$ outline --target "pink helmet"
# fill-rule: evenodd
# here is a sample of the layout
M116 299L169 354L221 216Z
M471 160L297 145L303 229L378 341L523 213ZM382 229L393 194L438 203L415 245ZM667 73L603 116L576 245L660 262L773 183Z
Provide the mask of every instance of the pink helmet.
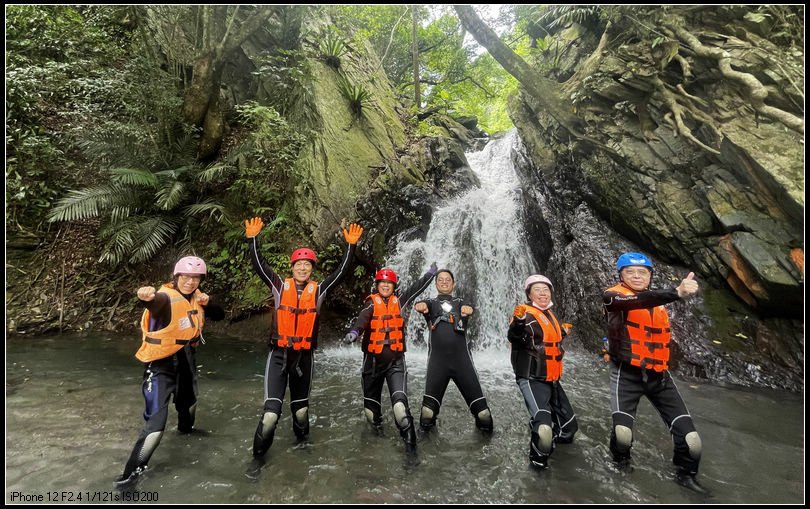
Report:
M549 279L545 276L536 274L528 277L525 281L524 285L524 289L527 295L532 285L538 283L543 283L549 286L552 292L554 291L553 285Z
M306 248L299 248L292 253L290 260L291 265L294 265L297 261L302 260L307 260L314 264L317 262L317 258L315 252L310 249Z
M187 256L180 259L176 264L174 268L173 275L176 276L179 274L198 274L203 276L207 274L207 268L205 263L201 258L194 256Z

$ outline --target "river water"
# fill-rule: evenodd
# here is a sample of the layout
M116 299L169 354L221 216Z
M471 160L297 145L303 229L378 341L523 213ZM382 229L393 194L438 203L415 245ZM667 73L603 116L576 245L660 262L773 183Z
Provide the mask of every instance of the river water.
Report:
M362 414L359 347L335 346L336 336L326 338L317 354L311 401L312 428L308 444L296 444L287 405L265 465L257 473L251 457L252 435L260 415L266 347L256 340L211 336L199 350L200 384L197 425L210 434L185 436L176 433L176 414L172 409L167 430L138 489L156 494L160 503L751 503L800 503L804 501L803 395L763 390L739 389L685 381L678 383L705 444L700 479L714 494L709 500L680 487L671 480L671 440L663 424L648 401L640 404L632 472L619 472L612 466L608 449L609 413L606 365L591 355L569 351L563 380L581 424L574 443L557 447L547 471L537 472L528 467L528 415L511 374L507 349L503 346L476 351L474 357L486 396L492 408L496 429L490 439L478 433L459 393L451 383L435 432L419 438L417 466L409 465L389 411L384 417L384 436L378 436L368 427ZM27 494L111 492L111 481L119 475L142 424L141 365L132 357L140 341L134 334L12 338L6 341L6 503L14 492ZM407 352L411 404L418 409L424 387L426 350L416 347Z
M518 140L513 132L466 157L482 184L435 211L424 239L400 240L386 263L398 272L404 288L434 261L455 271L458 293L477 308L468 325L477 369L494 418L495 432L490 438L480 435L457 388L450 384L435 432L418 438L419 464L408 463L389 411L385 415L384 436L374 433L363 418L359 347L337 346L337 339L347 331L322 328L311 397L311 431L308 443L295 444L287 399L274 443L262 466L251 461L252 437L261 412L266 348L259 336L236 338L208 332L198 355L201 385L196 424L209 434L178 435L173 408L162 440L138 488L149 502L170 503L645 503L800 503L804 501L804 394L742 389L683 380L678 385L705 444L699 479L714 495L707 499L672 482L672 439L652 406L643 399L636 420L633 471L616 471L608 449L610 422L607 367L598 357L574 350L566 353L563 383L578 417L580 429L573 444L557 447L547 471L537 472L528 467L528 414L513 378L505 338L507 316L522 297L522 280L535 271L521 220L518 182L511 155ZM113 480L119 475L142 425L141 366L133 357L141 340L133 333L10 339L6 341L6 503L23 500L62 501L81 493L104 502ZM426 358L424 319L412 315L408 321L409 396L414 413L418 415L424 386ZM332 317L332 322L346 322L350 317Z

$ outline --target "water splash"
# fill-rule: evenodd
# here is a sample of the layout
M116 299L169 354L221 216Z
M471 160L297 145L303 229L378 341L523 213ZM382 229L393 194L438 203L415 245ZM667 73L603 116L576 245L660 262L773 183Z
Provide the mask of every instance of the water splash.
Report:
M535 269L522 222L520 195L521 191L512 156L519 140L515 129L502 138L491 141L480 151L466 154L470 167L480 180L481 186L459 196L434 212L426 238L398 242L396 250L386 262L401 274L403 288L423 273L431 262L437 262L440 268L448 268L454 273L457 293L476 308L476 313L470 321L468 335L478 348L487 349L504 343L508 318L513 307L524 300L522 283ZM416 343L423 343L427 330L424 319L417 313L411 313L407 326L408 337ZM432 286L422 297L435 296L437 291Z

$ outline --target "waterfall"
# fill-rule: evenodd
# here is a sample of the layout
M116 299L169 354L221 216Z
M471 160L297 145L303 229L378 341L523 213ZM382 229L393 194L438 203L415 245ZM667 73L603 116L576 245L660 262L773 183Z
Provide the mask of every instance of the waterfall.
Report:
M396 250L389 258L386 265L397 271L401 278L401 288L405 288L425 271L432 262L437 262L440 269L447 268L453 272L456 282L455 293L475 308L475 314L468 323L468 336L478 348L486 348L504 342L509 317L515 305L525 300L522 284L526 277L536 271L522 223L520 188L512 156L520 140L514 129L502 138L490 141L481 151L466 154L470 167L480 180L481 187L472 189L435 211L424 240L418 239L398 242ZM411 312L407 326L407 336L418 345L426 340L426 322L419 313ZM433 297L438 293L432 285L421 297Z

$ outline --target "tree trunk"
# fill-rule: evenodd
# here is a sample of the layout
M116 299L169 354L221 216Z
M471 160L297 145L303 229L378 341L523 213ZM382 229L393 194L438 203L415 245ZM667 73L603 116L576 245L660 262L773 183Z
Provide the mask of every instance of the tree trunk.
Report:
M564 100L559 93L559 84L543 77L532 69L525 61L500 40L496 33L483 22L475 12L472 6L455 5L454 7L464 29L471 33L478 43L485 47L489 52L504 68L508 72L518 80L525 91L535 99L546 111L551 116L576 139L587 142L607 152L614 157L618 157L617 153L597 140L585 136L582 132L582 122L570 109L570 101Z
M219 83L214 80L215 65L213 54L208 53L201 56L194 62L192 80L191 84L185 93L183 107L183 112L185 121L190 124L196 126L201 126L206 116L211 99L213 91L219 89Z
M264 6L257 8L242 20L238 19L240 6L235 7L229 14L227 6L202 6L200 52L193 65L192 81L184 96L183 113L186 122L203 129L197 158L207 159L216 154L221 144L225 131L224 115L221 110L219 97L222 68L235 49L242 45L252 34L267 24L270 18L276 12L277 6Z
M417 11L417 5L412 5L412 44L413 66L414 94L414 102L417 109L421 108L421 94L419 65L419 53L417 35L418 22Z

